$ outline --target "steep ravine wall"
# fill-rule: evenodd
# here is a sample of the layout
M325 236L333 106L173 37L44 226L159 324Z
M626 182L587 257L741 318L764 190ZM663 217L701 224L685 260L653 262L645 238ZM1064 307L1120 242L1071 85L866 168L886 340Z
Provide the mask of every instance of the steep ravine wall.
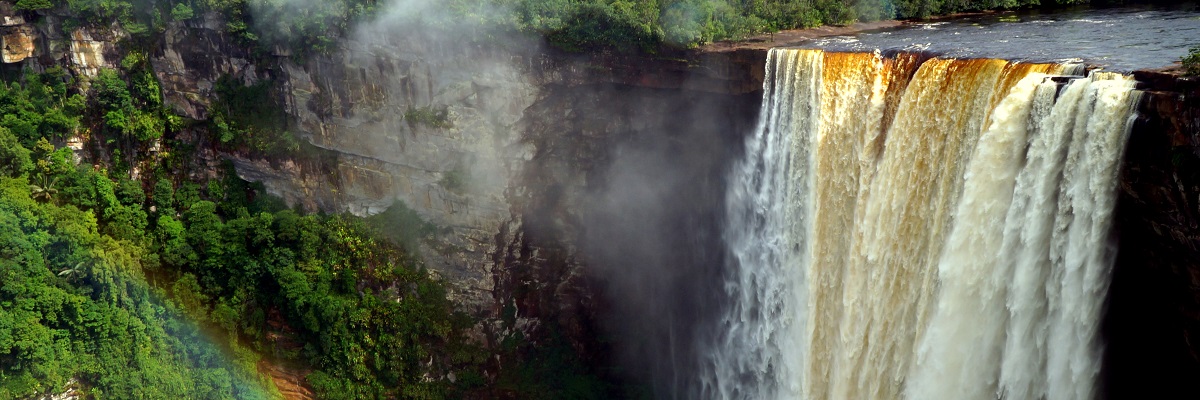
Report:
M524 213L516 240L505 245L503 268L498 268L496 303L514 302L520 316L528 316L562 329L584 355L605 354L603 347L615 337L626 338L614 354L634 377L668 377L698 357L672 352L684 348L670 341L688 342L689 327L713 317L721 305L716 303L725 252L717 224L724 219L725 183L729 165L742 152L743 135L756 122L759 93L736 95L688 90L651 88L609 82L584 85L547 85L544 97L525 113L526 136L538 150L525 169L526 192L513 203Z
M721 247L711 224L723 200L725 168L754 120L762 71L752 51L714 56L641 58L604 55L596 57L537 50L537 43L476 44L450 43L435 35L386 35L386 42L361 37L347 41L334 53L301 61L281 53L257 66L219 33L220 22L212 16L171 27L152 60L169 102L180 112L194 119L206 119L215 80L226 74L247 83L270 79L282 88L290 127L308 142L337 155L337 165L321 172L299 160L262 159L226 153L244 179L264 183L268 191L295 205L315 211L375 214L399 201L438 228L418 249L426 265L450 284L451 297L487 322L480 326L480 338L494 344L517 331L535 340L551 330L565 337L580 354L599 364L607 364L606 347L596 337L629 332L599 332L602 315L610 315L605 279L648 279L647 285L669 309L681 311L698 307L704 298L682 299L704 292L676 285L684 279L640 274L645 271L686 271L673 265L704 268L708 261L681 249ZM616 197L631 185L652 189L646 205L672 204L671 210L654 210L652 219L622 220L623 216L600 216L616 206L603 201L633 201ZM629 156L687 163L653 166L657 181L628 181ZM627 221L606 232L588 231L589 217ZM447 125L437 126L412 116L414 112L445 112ZM628 326L653 326L653 314L639 314L648 319ZM658 230L653 241L639 235L648 230ZM604 243L591 250L579 248L587 242ZM659 340L668 340L666 332L648 332Z
M1119 250L1109 297L1108 311L1103 329L1108 342L1105 366L1107 390L1112 398L1194 398L1200 395L1200 318L1200 78L1179 78L1176 74L1140 70L1135 75L1146 93L1127 146L1121 177L1117 219Z

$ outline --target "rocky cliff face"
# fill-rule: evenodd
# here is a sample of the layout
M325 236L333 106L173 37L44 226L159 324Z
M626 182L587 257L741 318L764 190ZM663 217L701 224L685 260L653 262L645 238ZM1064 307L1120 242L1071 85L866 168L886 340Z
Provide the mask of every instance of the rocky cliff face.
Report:
M400 202L439 228L431 239L422 242L420 249L427 266L450 281L454 298L479 315L496 319L507 306L515 310L510 326L535 330L546 317L578 330L589 324L597 291L585 282L578 246L585 204L617 151L626 141L707 135L727 140L746 130L736 125L751 123L758 97L742 98L761 86L761 69L755 51L681 58L638 59L605 55L593 57L537 51L536 43L482 44L411 32L374 32L356 35L332 54L301 60L280 53L256 66L220 33L220 19L210 15L201 20L172 26L151 59L169 102L182 114L195 119L206 119L215 81L226 74L247 84L270 79L283 90L290 127L309 143L337 154L333 167L319 171L296 160L268 160L228 154L243 178L264 183L270 192L306 209L372 215ZM726 158L732 142L699 150ZM718 181L724 171L704 171ZM723 163L705 163L719 169Z
M451 282L452 296L475 312L492 316L493 261L497 236L518 218L507 201L508 191L519 190L512 182L532 153L516 125L540 90L530 68L517 68L532 58L519 52L474 45L440 43L438 38L387 32L355 36L331 54L302 59L281 51L265 57L253 57L224 33L225 20L219 15L208 14L189 21L171 23L149 57L167 103L182 115L195 120L207 120L218 80L226 76L247 85L269 80L284 100L290 131L335 158L319 163L301 159L257 158L242 153L220 155L233 162L242 178L263 183L271 193L309 211L348 212L364 216L378 213L399 202L437 227L434 237L420 244L427 266ZM110 41L96 41L99 32L79 31L69 56L48 61L70 66L83 75L94 74L98 67L114 67ZM47 43L45 33L32 39ZM109 37L121 32L114 26Z
M7 65L19 65L39 71L46 66L59 65L66 67L75 76L94 76L100 68L114 68L120 61L121 55L116 43L129 36L116 25L104 28L78 27L66 32L62 23L65 15L52 13L42 16L44 23L35 23L27 20L23 14L14 9L11 2L0 2L0 60Z
M515 218L507 197L532 151L515 128L524 111L535 101L539 88L531 75L512 66L510 53L477 47L431 48L418 37L386 43L350 42L334 54L299 63L281 57L275 77L285 87L287 112L293 129L307 142L337 154L336 169L326 174L309 174L300 180L293 169L274 167L265 161L233 157L242 177L265 183L269 191L305 208L365 215L376 214L399 202L438 227L435 237L422 243L421 251L428 266L454 283L456 299L480 311L490 309L492 283L491 262L497 235Z
M1119 239L1118 259L1113 278L1104 330L1107 342L1105 381L1111 398L1179 398L1181 393L1200 395L1200 339L1200 78L1179 78L1176 72L1138 71L1135 75L1146 91L1127 149L1122 171L1117 220Z
M164 98L179 114L195 120L204 120L208 118L208 108L215 98L214 85L222 76L229 76L245 84L253 84L264 78L269 78L272 71L267 69L261 71L250 63L250 56L246 50L232 42L224 33L225 20L218 15L210 13L189 21L172 23L162 35L160 44L155 49L150 59L153 69L161 83Z
M518 331L533 339L561 333L584 357L610 358L600 337L611 334L647 336L643 351L652 351L670 336L656 319L703 308L705 291L690 287L717 280L698 277L714 273L710 257L722 257L712 221L721 221L726 167L741 145L741 135L754 121L760 95L746 85L755 85L754 69L720 57L691 61L621 59L474 47L435 50L417 37L411 42L350 44L340 54L302 64L283 62L280 75L289 85L288 112L311 143L339 154L334 179L295 179L295 173L252 160L236 160L244 177L265 182L275 192L300 204L316 199L317 208L371 215L399 200L442 229L420 249L427 265L451 282L456 298L490 322L482 330L490 340L499 340ZM599 323L617 305L604 300L613 296L646 296L655 311L619 310L637 320L616 324ZM449 126L434 126L413 116L414 110L445 110ZM601 331L600 326L661 327L661 331ZM646 209L640 216L613 214L616 209L638 209L627 202L641 202ZM645 287L645 293L616 293L612 287ZM660 276L657 271L691 271L697 276ZM701 255L688 251L698 247L712 250ZM701 64L705 73L686 73ZM621 197L627 190L645 197ZM607 231L588 228L601 225L613 228Z

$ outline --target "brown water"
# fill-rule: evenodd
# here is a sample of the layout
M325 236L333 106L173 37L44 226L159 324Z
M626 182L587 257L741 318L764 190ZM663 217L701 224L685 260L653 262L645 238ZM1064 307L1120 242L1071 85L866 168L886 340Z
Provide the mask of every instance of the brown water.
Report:
M1200 6L1193 5L1172 8L1126 8L1090 9L1050 13L1004 13L925 23L916 23L896 29L817 39L799 46L805 48L818 48L833 51L904 50L913 51L927 51L957 58L998 58L1039 62L1081 62L1102 67L1111 71L1127 71L1168 66L1187 54L1189 46L1200 45Z

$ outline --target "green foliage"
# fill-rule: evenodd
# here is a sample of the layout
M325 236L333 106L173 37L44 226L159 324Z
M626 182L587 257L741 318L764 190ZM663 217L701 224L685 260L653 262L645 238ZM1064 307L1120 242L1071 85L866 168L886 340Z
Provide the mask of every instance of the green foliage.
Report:
M162 262L172 266L186 266L195 261L197 257L188 243L184 226L182 222L170 215L162 215L156 221L154 234Z
M26 10L33 11L47 9L52 8L53 4L48 0L18 0L15 4L15 8L19 10Z
M421 240L435 233L436 227L422 218L402 201L398 200L383 212L367 218L367 223L380 233L385 238L411 252L415 252Z
M152 203L158 213L162 215L174 215L175 197L175 189L170 179L158 179L154 186L152 193Z
M129 81L123 79L118 71L103 68L92 82L91 98L95 105L96 112L103 123L103 127L110 136L123 139L126 148L132 149L161 137L167 128L167 116L170 112L164 108L159 85L143 56L135 54L125 58L122 63L129 72Z
M449 112L447 107L436 107L431 106L427 107L409 107L405 112L403 116L405 121L409 123L411 126L422 125L433 128L442 129L449 128L453 126L450 120Z
M194 11L192 7L185 3L178 3L172 8L171 13L172 19L177 21L181 21L188 20L194 17Z
M1182 58L1182 64L1185 69L1187 75L1196 76L1200 76L1200 46L1195 46L1190 49L1190 53L1186 56Z
M93 398L268 398L255 372L256 349L312 370L311 384L323 398L458 397L475 386L449 384L441 379L449 370L476 377L485 357L463 337L471 319L455 313L442 287L414 263L398 245L385 241L372 226L354 217L299 215L263 194L263 186L239 180L228 165L218 179L192 182L167 169L149 172L147 182L131 179L128 173L76 163L71 150L54 146L62 134L38 127L47 119L39 107L60 111L74 130L82 120L92 128L93 139L110 146L114 161L123 149L132 163L143 163L137 150L157 136L138 134L139 118L163 120L159 89L142 56L135 54L122 61L122 71L104 70L92 81L86 102L70 92L79 89L55 70L25 76L24 83L0 82L0 111L12 114L9 125L0 126L0 398L21 398L60 390L71 378ZM227 119L251 135L267 135L262 118L282 118L268 100L265 86L219 86ZM417 218L410 225L412 241L429 234L433 228ZM225 339L215 345L200 336L201 325ZM165 131L154 121L149 132Z
M634 398L630 396L621 396L611 384L602 380L584 369L575 352L558 328L552 328L548 333L545 341L521 356L521 362L513 363L518 366L511 370L501 371L497 384L501 388L517 393L521 399L593 399ZM508 347L515 348L517 343L524 339L518 336L508 338ZM510 353L504 356L515 356Z
M126 112L132 109L133 105L132 96L128 89L128 84L119 76L117 71L109 69L102 69L93 80L91 89L92 91L91 97L101 109L111 112Z
M336 39L348 32L354 22L365 16L373 15L376 10L376 1L366 0L335 0L315 2L284 2L268 1L254 2L256 13L264 23L260 25L260 34L267 43L284 45L301 53L324 53L332 50Z
M627 1L606 2L602 1L560 2L550 4L536 4L532 1L522 1L518 8L518 15L527 19L528 29L539 31L553 44L561 48L574 51L593 49L610 48L626 51L653 51L661 40L662 31L652 23L657 20L657 13L643 5L639 6ZM547 15L536 15L543 12Z
M148 8L154 11L142 13L149 17L137 20L149 31L156 31L162 28L164 15L169 15L172 20L179 21L194 18L197 12L215 12L226 17L226 31L244 45L262 51L270 50L274 46L291 49L300 54L324 53L332 49L337 38L344 36L355 22L364 17L374 15L378 0L345 0L302 2L271 0L198 0L190 1L173 0L153 3ZM135 19L140 13L115 11L91 13L120 21L129 29L125 21ZM119 11L123 5L135 6L152 0L70 0L83 3L108 2Z
M41 74L28 73L24 75L24 84L16 82L0 82L0 127L6 128L25 148L32 148L37 139L43 136L53 139L61 139L73 132L79 124L82 97L68 94L67 85L72 83L61 68L54 67Z
M145 195L139 182L123 179L113 182L101 172L79 169L62 173L77 186L70 191L86 209L34 201L23 178L0 177L0 262L16 264L0 266L0 366L0 392L17 397L57 390L71 377L78 377L95 392L118 398L247 398L255 385L250 371L213 363L224 358L209 348L194 360L190 346L209 346L192 337L197 330L181 331L181 316L214 324L234 338L246 337L263 349L273 346L263 334L273 329L265 318L242 318L281 310L289 339L304 344L292 353L295 360L316 367L313 384L323 397L336 398L348 393L372 399L418 393L439 398L451 392L444 382L424 380L428 358L454 359L444 352L464 346L461 332L469 324L456 316L441 287L393 247L376 242L360 219L302 216L290 211L247 213L242 206L236 215L220 215L218 203L196 200L179 219L163 214L156 219L152 234L146 235ZM10 305L16 298L38 303L45 292L97 310L78 322L45 319L44 308L30 309ZM168 268L157 273L182 311L153 302L141 272L150 259L160 258ZM49 285L7 296L15 284L27 289L30 278ZM110 333L92 333L96 325L117 324ZM156 197L168 197L169 185L156 185ZM51 310L57 314L76 315L77 311ZM142 360L139 368L128 367L132 359ZM79 347L98 342L101 348Z
M439 354L462 343L461 331L467 326L455 318L441 287L423 272L405 265L411 262L396 249L372 239L367 227L360 220L337 217L302 216L290 211L249 213L242 210L235 216L220 216L215 203L199 200L183 215L182 226L165 215L159 219L157 236L163 244L165 262L184 272L172 286L173 295L194 318L210 321L232 333L244 335L266 349L274 345L265 340L264 332L276 331L266 320L238 318L245 315L264 315L278 310L289 329L288 337L304 345L291 351L296 358L318 369L309 379L322 398L376 398L397 396L400 389L411 390L418 387L438 397L446 393L445 383L423 381L422 376L429 368L421 364L430 358L449 359Z
M518 29L542 33L555 46L572 51L603 49L652 52L662 46L691 47L720 40L737 39L764 32L829 25L843 25L861 21L872 21L893 18L921 18L958 12L992 9L1010 9L1039 6L1040 0L725 0L662 0L637 2L626 0L510 0ZM1054 0L1056 4L1085 3L1089 0Z
M447 190L457 193L463 193L467 187L467 181L469 177L467 172L460 168L456 168L451 170L444 172L442 177L439 181L440 185Z
M165 24L158 2L154 0L67 0L66 2L74 15L83 20L84 23L100 26L116 21L129 33L136 38L144 40L152 33L161 31Z
M286 131L285 115L275 99L271 94L271 81L261 81L251 85L245 85L230 76L223 76L216 82L214 90L218 96L211 109L211 129L215 137L220 143L266 153L295 152L299 147L298 141Z
M145 193L142 187L141 182L132 180L123 176L117 178L117 185L115 193L121 205L139 206L145 203L146 197Z
M103 233L105 224L77 206L35 201L24 177L0 174L0 367L0 398L19 398L60 391L70 379L77 379L85 393L100 398L144 398L148 399L261 397L263 391L253 371L225 363L218 347L201 336L196 326L186 321L171 302L166 302L147 282L141 271L149 255L144 248ZM203 377L220 375L230 384L215 387Z
M178 210L187 210L194 204L200 200L200 190L198 185L192 182L184 182L178 189L175 194L176 205Z
M22 146L16 137L6 128L0 127L0 174L11 176L22 176L33 169L33 164L30 158L30 151Z
M931 16L973 11L1003 9L1014 9L1058 5L1062 6L1069 5L1094 3L1090 0L1055 0L1051 1L1033 0L895 0L894 4L897 17L902 18L926 18ZM1127 2L1120 0L1100 0L1093 2L1097 4L1118 4Z

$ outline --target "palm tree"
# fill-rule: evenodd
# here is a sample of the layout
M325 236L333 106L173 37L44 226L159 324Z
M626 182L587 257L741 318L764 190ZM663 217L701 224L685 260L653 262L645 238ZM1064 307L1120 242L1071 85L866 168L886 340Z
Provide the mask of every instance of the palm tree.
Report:
M86 271L84 270L85 262L81 261L81 262L76 263L74 267L62 269L57 275L57 276L66 278L70 280L74 280L82 276Z
M32 198L36 200L49 201L58 193L58 190L52 187L56 185L58 179L56 176L52 181L43 175L41 185L31 184L29 186L31 192Z

